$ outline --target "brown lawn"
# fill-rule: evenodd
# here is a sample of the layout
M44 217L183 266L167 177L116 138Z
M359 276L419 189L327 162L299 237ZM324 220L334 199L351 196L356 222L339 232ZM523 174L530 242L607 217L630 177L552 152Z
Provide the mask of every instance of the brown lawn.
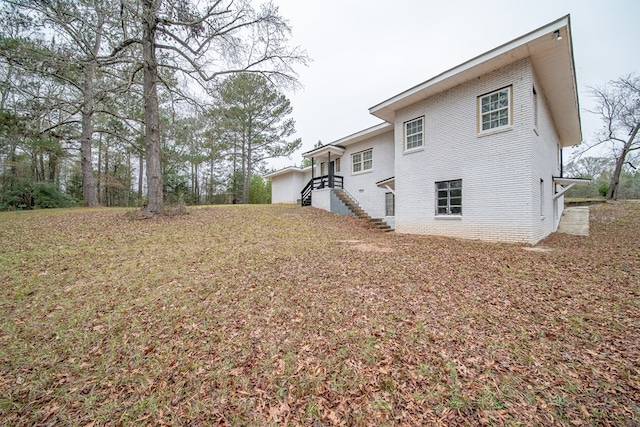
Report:
M190 215L142 220L124 210L96 209L0 213L0 425L249 425L370 426L393 425L640 425L640 202L591 206L591 236L552 235L540 244L549 251L528 251L521 246L377 232L356 219L293 206L237 206L190 209Z

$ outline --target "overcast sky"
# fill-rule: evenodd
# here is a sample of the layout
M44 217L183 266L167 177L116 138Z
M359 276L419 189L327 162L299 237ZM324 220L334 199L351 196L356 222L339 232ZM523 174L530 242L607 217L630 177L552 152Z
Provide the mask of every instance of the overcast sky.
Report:
M493 0L489 2L474 0L322 0L273 0L292 28L292 44L304 47L312 60L308 67L298 67L299 77L304 88L288 95L292 103L297 132L296 137L302 138L303 147L290 158L271 162L272 167L278 168L301 163L301 152L309 151L319 139L325 144L382 122L368 113L368 108L466 61L566 15L570 15L584 141L589 141L600 124L596 116L584 111L594 105L587 92L587 86L597 86L625 74L640 71L640 0Z

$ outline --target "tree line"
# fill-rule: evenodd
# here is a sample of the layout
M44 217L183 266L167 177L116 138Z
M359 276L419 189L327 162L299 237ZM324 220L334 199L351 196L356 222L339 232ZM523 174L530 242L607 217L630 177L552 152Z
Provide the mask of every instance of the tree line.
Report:
M640 76L633 73L608 82L605 86L589 88L589 93L594 101L594 108L585 111L600 117L602 125L590 141L586 142L565 167L565 176L590 179L591 183L587 186L574 187L566 194L570 197L603 197L609 200L624 199L640 199L640 141L637 136L640 129ZM594 153L595 149L599 149L601 156L587 155Z
M166 200L194 203L238 202L267 202L271 192L260 176L267 159L290 155L302 142L291 138L295 131L291 105L282 91L298 87L294 66L307 64L306 52L289 44L290 28L271 2L254 7L249 0L182 1L152 0L2 0L0 4L0 209L65 206L76 200L89 206L143 205L148 213L161 214Z

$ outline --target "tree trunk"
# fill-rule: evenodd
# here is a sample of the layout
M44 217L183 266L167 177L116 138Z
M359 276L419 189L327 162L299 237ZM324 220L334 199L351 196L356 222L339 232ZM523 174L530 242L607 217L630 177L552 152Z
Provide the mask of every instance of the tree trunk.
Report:
M141 199L143 194L144 169L144 154L141 150L139 153L139 161L138 182L138 198Z
M243 185L243 203L249 203L249 194L251 178L253 165L252 162L252 150L251 143L249 143L247 150L246 168L245 173Z
M81 112L81 123L82 129L80 142L81 162L81 166L83 186L83 195L85 202L88 206L97 206L98 203L93 175L92 158L92 138L94 131L93 127L94 99L95 69L95 63L89 60L84 67L84 81L83 94L84 100ZM95 47L99 48L99 37Z
M609 189L606 196L607 200L617 200L618 189L619 185L620 177L622 170L624 164L630 151L632 151L632 147L635 139L637 135L640 130L640 123L637 123L635 127L632 130L627 141L624 146L620 157L616 158L616 165L612 176L610 182Z
M103 201L109 208L111 205L109 193L110 184L109 175L109 145L107 144L105 145L104 156L103 178L103 182L104 192Z
M102 150L103 146L102 141L102 134L100 134L98 145L98 153L97 176L97 182L96 186L97 190L97 195L98 203L104 203L104 199L102 189L103 184L102 175Z
M145 132L146 166L148 202L145 211L152 214L161 214L163 210L163 189L161 165L159 129L159 110L157 90L157 62L155 48L155 42L157 26L156 17L160 4L160 0L143 0L143 21L144 30L142 43L143 49L144 76L143 81L143 94L145 102Z
M605 199L612 200L617 200L617 196L620 178L621 173L623 164L627 154L625 149L620 157L616 159L616 165L613 173L611 177L608 191Z
M48 175L47 180L55 183L56 181L56 174L58 167L58 157L56 152L54 151L49 151L48 162Z

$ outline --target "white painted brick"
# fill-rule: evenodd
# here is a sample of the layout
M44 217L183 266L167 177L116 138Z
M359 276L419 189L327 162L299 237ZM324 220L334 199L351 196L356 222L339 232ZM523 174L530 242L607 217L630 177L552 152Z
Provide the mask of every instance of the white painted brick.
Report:
M539 132L541 137L534 139L532 90L534 75L530 60L524 59L497 71L397 111L395 122L396 231L406 233L430 234L489 240L534 243L553 230L551 176L559 174L549 164L556 152L557 138L547 111L541 102ZM513 123L508 130L480 136L477 131L477 97L510 85L513 92ZM442 219L435 216L435 182L462 178L463 192L462 216L458 219ZM403 153L404 122L425 115L425 150L413 153ZM539 181L541 177L550 184L544 206L550 220L540 218ZM541 101L541 87L537 89Z

